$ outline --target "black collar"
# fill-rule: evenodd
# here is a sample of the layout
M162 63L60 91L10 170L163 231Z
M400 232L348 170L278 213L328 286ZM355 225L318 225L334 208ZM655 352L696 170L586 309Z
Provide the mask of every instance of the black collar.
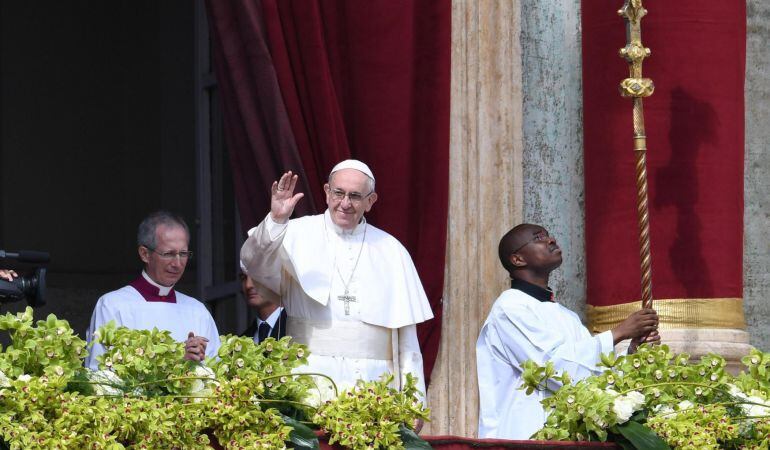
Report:
M519 290L529 295L542 302L554 302L554 296L553 291L549 288L543 288L534 284L519 279L513 278L511 281L511 288Z

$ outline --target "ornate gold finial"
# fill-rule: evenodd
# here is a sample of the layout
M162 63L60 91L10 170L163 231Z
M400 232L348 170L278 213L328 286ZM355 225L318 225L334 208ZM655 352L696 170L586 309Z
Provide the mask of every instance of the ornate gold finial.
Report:
M651 79L645 78L626 78L620 83L619 90L623 97L649 97L654 91L654 85Z
M650 245L646 158L646 137L644 123L644 116L642 99L651 95L654 91L654 85L651 79L642 77L642 66L643 60L651 55L651 51L643 46L641 40L641 19L647 14L647 10L642 6L642 0L625 0L624 6L618 11L619 15L625 19L627 41L626 46L620 49L619 55L628 62L631 75L620 83L619 89L622 96L632 98L633 102L633 125L634 129L633 144L636 162L637 212L639 232L641 279L641 298L643 307L648 308L652 307L651 259Z
M642 66L643 60L651 55L650 49L643 46L641 40L641 19L647 14L647 10L643 8L641 0L626 0L625 4L617 13L626 20L627 45L619 50L619 55L629 63L630 67L630 77L621 82L620 89L621 95L625 97L646 97L652 95L654 88L654 83L650 79L642 78Z

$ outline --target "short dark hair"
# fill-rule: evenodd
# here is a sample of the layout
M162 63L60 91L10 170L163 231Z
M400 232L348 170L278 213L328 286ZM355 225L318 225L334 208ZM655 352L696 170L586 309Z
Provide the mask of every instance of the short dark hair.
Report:
M504 234L499 243L498 248L498 255L503 267L507 270L510 275L517 269L510 261L510 257L520 246L519 242L520 242L519 236L526 229L539 226L537 225L527 223L523 223L514 227L505 234Z
M170 227L180 227L184 229L189 240L190 236L189 227L180 215L165 210L161 210L152 213L145 218L139 225L137 233L137 242L138 246L144 246L154 250L157 244L156 237L156 231L158 227L162 225Z

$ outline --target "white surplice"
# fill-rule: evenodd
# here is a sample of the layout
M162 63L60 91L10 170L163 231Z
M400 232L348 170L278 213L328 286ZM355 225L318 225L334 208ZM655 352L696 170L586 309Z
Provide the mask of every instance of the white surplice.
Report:
M87 335L87 342L91 344L95 332L102 326L113 320L118 325L132 329L147 330L157 329L170 331L173 339L178 342L185 342L191 330L196 336L202 336L208 339L206 350L206 357L215 357L220 346L220 339L216 324L207 308L199 300L174 290L176 303L147 301L133 286L129 285L101 296L94 309ZM103 345L96 343L89 350L89 354L85 361L85 366L93 370L99 369L96 357L106 352ZM143 271L142 278L159 290L161 295L166 295L174 288L158 285Z
M482 328L476 345L477 367L480 399L479 438L527 439L544 425L546 415L540 403L547 394L539 390L528 396L525 391L519 389L522 384L522 364L530 359L542 365L549 361L553 362L557 372L567 371L574 381L602 372L596 366L602 353L613 352L613 339L610 331L593 336L582 324L577 314L557 303L549 301L540 301L518 289L510 289L503 292L495 302ZM553 381L552 390L559 386Z
M279 295L288 315L287 333L300 342L312 341L309 365L298 371L320 372L334 379L340 388L351 386L359 379L370 380L377 379L385 372L399 372L399 386L408 372L420 379L419 389L424 393L423 364L416 332L416 324L434 317L409 253L394 237L364 221L351 231L345 231L334 224L327 209L325 214L294 219L285 224L277 224L269 215L256 227L249 231L249 237L241 250L241 259L253 279ZM301 338L296 323L312 324ZM347 303L339 299L346 291L356 299ZM383 355L396 353L398 358ZM387 345L383 348L383 338Z

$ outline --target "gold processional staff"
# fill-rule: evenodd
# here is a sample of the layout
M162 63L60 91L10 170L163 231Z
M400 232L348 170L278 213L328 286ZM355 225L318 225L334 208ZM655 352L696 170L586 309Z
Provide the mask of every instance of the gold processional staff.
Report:
M628 62L630 70L630 76L622 81L619 87L621 96L633 99L633 122L636 184L637 190L637 213L639 232L641 271L641 299L643 308L651 308L653 301L651 285L651 265L648 200L646 152L646 139L644 123L643 98L652 95L654 89L654 85L651 79L642 77L642 61L651 54L650 49L644 47L641 42L641 20L648 11L642 7L642 0L625 0L624 6L617 13L625 19L627 43L619 52L620 56Z

